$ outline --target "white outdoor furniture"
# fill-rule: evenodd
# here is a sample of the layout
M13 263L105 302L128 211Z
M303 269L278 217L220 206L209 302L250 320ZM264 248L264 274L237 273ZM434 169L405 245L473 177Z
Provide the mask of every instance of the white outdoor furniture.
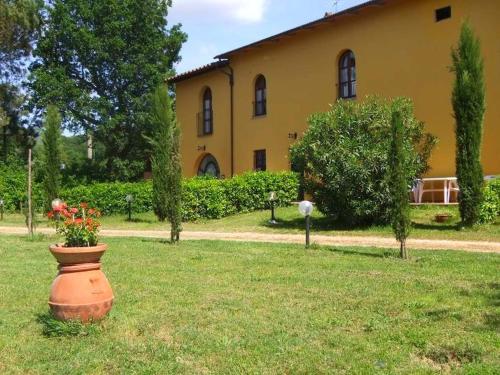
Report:
M458 191L457 178L455 177L436 177L432 178L428 178L418 179L415 183L413 190L414 198L415 203L421 204L424 193L429 192L442 192L443 196L443 200L444 204L449 204L450 202L451 191ZM426 183L432 186L426 189ZM435 187L436 183L441 184L440 186Z
M412 189L412 191L414 198L414 202L418 204L422 203L423 194L427 192L443 192L443 204L450 204L451 193L460 191L457 181L457 177L435 177L433 178L425 178L416 180ZM483 178L487 181L495 178L498 176L486 176ZM426 183L431 184L430 188L425 187ZM436 187L435 184L440 182L441 186Z

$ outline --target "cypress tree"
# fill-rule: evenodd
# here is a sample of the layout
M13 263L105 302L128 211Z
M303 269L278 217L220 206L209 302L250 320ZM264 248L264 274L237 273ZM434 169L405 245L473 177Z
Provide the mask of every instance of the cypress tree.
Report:
M391 191L392 202L391 213L391 224L396 238L400 243L400 257L407 260L409 256L406 247L406 240L409 235L411 226L410 215L410 210L408 192L408 186L409 176L405 167L404 134L404 126L401 113L395 110L392 115L391 128L391 132L392 136L389 159L390 163L390 172L389 170L390 182L389 187Z
M167 87L159 85L154 92L152 96L151 118L154 131L154 136L150 140L152 147L152 155L151 160L153 184L153 209L158 219L162 222L168 220L171 224L171 242L178 242L181 229L181 180L180 149L180 130L178 125L172 108L172 104L168 92Z
M170 190L170 198L168 202L167 215L171 225L171 242L178 242L181 230L182 230L181 211L181 198L182 194L181 187L182 175L180 155L180 129L174 115L171 127L170 148L170 160L167 178L167 185Z
M480 43L468 23L464 23L461 30L458 47L452 51L452 58L453 62L452 71L455 75L455 79L452 96L452 102L456 124L456 174L460 190L459 195L459 206L462 224L468 226L478 223L480 207L482 201L483 177L483 172L480 160L482 137L482 132L485 109L485 89L483 60L481 56Z
M45 193L45 207L47 211L51 211L51 203L53 199L58 198L61 181L61 173L60 169L61 163L61 117L57 107L49 104L44 121L44 131L42 136L43 148L43 185Z

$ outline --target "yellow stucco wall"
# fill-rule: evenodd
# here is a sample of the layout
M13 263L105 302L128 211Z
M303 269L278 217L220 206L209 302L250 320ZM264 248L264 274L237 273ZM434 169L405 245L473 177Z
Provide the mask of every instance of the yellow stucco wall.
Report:
M406 96L413 99L417 118L425 122L427 130L437 136L440 141L432 156L430 176L455 176L455 161L454 124L450 99L453 77L449 70L451 63L450 50L457 42L462 21L468 18L481 41L485 65L487 89L487 109L485 121L483 152L483 166L485 174L500 174L500 0L388 0L387 5L362 9L356 14L345 16L335 21L232 56L230 65L234 70L234 153L236 174L253 169L253 151L260 149L267 149L267 170L289 169L288 149L292 141L287 134L306 130L308 116L314 112L327 110L337 99L338 59L342 52L349 49L354 52L356 59L358 101L370 93L387 97ZM218 160L222 175L230 176L230 91L228 78L220 70L211 72L176 83L177 113L183 132L181 148L185 176L195 175L202 154L211 153ZM206 137L197 137L196 114L201 111L201 93L206 86L212 89L214 116L214 134ZM267 116L253 119L254 81L258 74L263 74L267 81ZM434 9L452 5L452 18L438 23L434 19Z

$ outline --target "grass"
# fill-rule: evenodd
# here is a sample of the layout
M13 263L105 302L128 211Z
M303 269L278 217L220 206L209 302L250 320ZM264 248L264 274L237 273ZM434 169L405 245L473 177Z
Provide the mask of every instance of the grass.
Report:
M183 242L178 246L171 246L159 241L132 239L106 239L110 249L103 259L105 271L114 289L116 299L111 315L103 321L88 327L73 324L58 326L47 314L47 297L57 266L47 250L48 243L56 239L40 237L30 241L22 237L0 237L0 255L2 259L2 275L0 282L0 373L39 374L77 373L108 374L202 373L226 374L241 373L432 374L451 372L462 374L495 374L500 372L500 310L499 255L443 251L414 251L412 260L407 263L394 257L392 251L350 248L314 248L306 252L301 246L219 242Z
M459 229L459 215L457 206L442 206L425 205L412 207L411 214L414 227L410 237L419 238L461 240L479 240L500 241L500 220L493 224L480 226L468 229ZM217 220L210 220L183 224L184 230L195 231L248 232L275 233L302 233L304 229L304 220L298 212L296 206L277 209L276 214L279 224L274 226L268 223L270 216L269 211L260 211L244 214L235 215ZM312 229L316 234L362 236L371 235L389 237L393 236L391 226L376 226L349 228L332 222L316 210L313 212ZM115 215L102 218L103 228L108 229L158 230L169 228L166 224L158 222L153 213L145 213L141 214L133 214L133 221L126 221L126 215ZM24 218L20 215L11 215L5 215L5 220L0 222L0 226L19 226L24 225ZM453 216L448 223L438 223L433 220L437 213L448 213ZM40 227L46 227L48 222L39 214L38 219Z

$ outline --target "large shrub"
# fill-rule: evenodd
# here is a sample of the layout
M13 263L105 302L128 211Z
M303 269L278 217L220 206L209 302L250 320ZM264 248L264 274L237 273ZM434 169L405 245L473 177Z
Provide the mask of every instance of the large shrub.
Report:
M389 162L388 158L391 139L391 120L393 111L398 111L401 115L404 127L404 138L403 151L406 157L403 167L408 177L407 185L409 190L413 180L429 170L428 159L436 139L424 131L424 124L415 118L412 103L409 99L399 98L391 101L375 97L368 97L363 101L340 100L329 111L312 115L309 120L309 127L301 140L292 147L293 164L304 168L307 189L313 196L320 210L327 215L334 217L347 224L389 223L392 198L390 193Z
M480 207L479 218L479 223L493 223L500 215L500 178L496 178L488 183L484 189L483 194L483 199L482 203Z
M277 205L286 206L298 197L298 178L296 174L291 172L252 172L224 180L202 177L197 177L190 179L185 179L182 184L182 202L181 211L183 221L193 221L203 219L216 219L240 212L247 212L266 208L268 204L268 193L276 190L278 197ZM115 183L101 183L79 186L61 191L61 197L70 205L75 205L83 201L107 214L126 213L127 209L126 195L131 194L135 197L132 206L134 212L146 212L152 210L152 182L124 183Z

